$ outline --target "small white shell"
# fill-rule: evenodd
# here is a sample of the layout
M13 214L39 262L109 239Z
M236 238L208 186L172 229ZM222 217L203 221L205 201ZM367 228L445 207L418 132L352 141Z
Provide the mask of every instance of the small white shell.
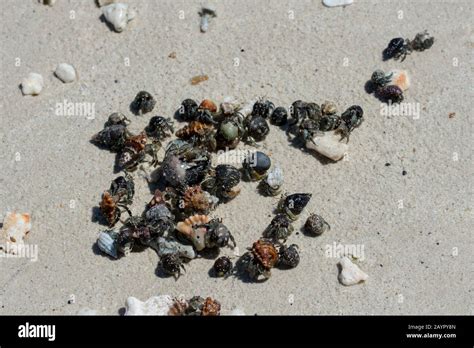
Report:
M313 150L335 161L342 159L347 153L349 147L347 143L341 141L341 136L334 131L329 131L319 135L314 136L313 141L308 140L306 143L306 148Z
M388 73L392 74L391 81L387 84L391 85L395 85L399 87L402 91L406 91L410 86L411 85L409 75L408 77L408 72L405 70L393 70Z
M129 8L128 4L120 3L112 3L112 4L105 6L101 8L105 18L114 28L115 32L122 32L126 27L128 22L132 20L136 16L136 12L133 9Z
M280 167L276 165L268 174L265 180L269 186L273 188L277 188L281 186L283 183L283 173Z
M100 232L97 242L99 249L103 252L114 258L118 258L117 250L117 246L116 239L118 234L116 232L110 231L102 231L104 232Z
M77 78L76 70L73 66L66 63L61 63L56 67L55 74L59 79L65 83L69 83L75 81Z
M8 212L5 217L3 222L3 226L0 232L0 246L5 246L6 242L17 247L11 248L6 248L6 252L13 254L15 254L19 247L23 245L25 236L28 234L32 227L30 215L26 213L22 214L20 213Z
M159 296L154 296L143 302L134 297L128 297L126 301L126 309L125 316L134 315L152 315L163 316L168 315L171 306L173 305L174 301L172 297L168 295L163 295Z
M351 260L345 256L340 260L339 264L341 267L341 271L338 278L341 284L348 286L357 284L364 281L368 279L368 275L361 270L358 266L351 262Z
M353 0L323 0L323 4L328 7L332 7L343 6L351 5L353 2Z
M21 85L21 89L23 94L26 95L39 95L42 90L44 86L44 81L42 75L41 75L37 73L30 73L27 77L22 80Z

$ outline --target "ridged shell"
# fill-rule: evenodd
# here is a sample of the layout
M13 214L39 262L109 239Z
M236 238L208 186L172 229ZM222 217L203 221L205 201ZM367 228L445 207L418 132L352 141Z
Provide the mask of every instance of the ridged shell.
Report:
M101 251L114 258L118 258L118 250L117 243L118 233L114 231L110 230L108 230L100 232L97 242L98 246Z

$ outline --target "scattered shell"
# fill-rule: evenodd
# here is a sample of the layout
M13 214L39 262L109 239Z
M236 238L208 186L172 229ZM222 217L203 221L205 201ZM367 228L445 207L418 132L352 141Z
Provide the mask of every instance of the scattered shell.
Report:
M352 4L353 2L353 0L323 0L323 4L328 7L347 6Z
M399 87L402 91L406 91L410 86L410 80L408 74L406 70L393 70L388 73L392 75L391 76L390 82L387 84L391 85L395 85Z
M113 3L106 6L102 7L102 11L105 18L114 28L115 32L122 32L126 27L128 22L132 20L136 16L136 12L130 8L128 4L120 3Z
M346 286L354 285L364 281L368 279L368 275L362 271L359 267L352 262L348 257L345 256L340 259L339 265L341 266L341 270L338 278L341 283Z
M65 83L70 83L76 80L77 78L76 70L73 66L66 63L61 63L56 67L55 74L59 79Z
M134 297L128 297L126 301L126 309L125 316L136 315L149 315L166 316L170 310L174 303L174 301L172 297L168 295L162 295L160 296L154 296L143 302Z
M5 217L2 228L0 231L0 248L7 243L11 244L15 247L6 248L6 252L13 254L15 254L19 247L24 246L24 239L31 229L31 221L30 214L22 213L8 212Z
M302 212L311 199L312 195L311 193L297 193L289 195L283 195L278 205L278 210L286 215L293 221L297 220L298 217Z
M112 230L108 230L100 232L97 242L99 249L103 252L114 258L118 258L118 248L117 239L119 235L120 234Z
M252 181L256 181L261 180L271 166L271 160L269 156L262 152L257 151L255 152L249 152L242 165L243 167L244 175L246 179Z
M349 148L348 144L340 141L341 137L336 131L329 131L322 134L316 135L313 139L306 142L306 148L313 150L328 158L332 159L333 161L337 161L343 158L347 153Z
M192 77L190 81L191 85L196 85L200 83L208 80L209 79L208 75L198 75L193 77Z
M209 24L209 19L213 17L216 17L216 12L214 8L214 7L208 5L204 6L203 6L199 14L200 14L201 18L200 29L203 33L207 32Z
M37 73L30 73L27 77L22 80L21 84L21 88L23 95L36 95L40 94L44 86L44 81L42 75L41 75Z
M232 262L229 257L225 256L224 256L217 258L213 266L213 270L214 270L216 276L221 277L228 275L232 270L233 266Z

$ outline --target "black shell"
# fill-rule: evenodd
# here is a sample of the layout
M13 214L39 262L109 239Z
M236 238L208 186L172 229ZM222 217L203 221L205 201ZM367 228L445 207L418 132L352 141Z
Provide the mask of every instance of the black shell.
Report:
M246 128L248 135L248 136L252 137L255 141L261 141L265 139L270 130L269 126L266 120L261 116L251 116L250 120L247 123Z
M173 126L171 125L171 121L167 118L160 116L153 116L150 120L148 125L145 129L147 135L149 136L156 137L160 139L162 139L172 134L168 134L168 132L172 133L174 130Z
M252 114L254 116L259 116L264 118L268 118L271 114L275 107L273 103L271 101L265 100L259 100L253 105Z
M106 127L98 133L92 137L91 142L99 146L116 152L122 149L128 134L126 126L122 124L115 124L110 126Z
M312 194L306 193L294 193L296 194L292 194L285 197L282 203L282 207L285 211L289 211L291 214L296 215L296 216L300 214L306 206L310 200L312 196Z
M171 254L166 254L161 257L160 263L161 267L166 274L172 275L176 275L180 273L182 264L182 261L177 253L169 253Z
M241 173L235 166L222 164L215 167L215 174L216 184L223 189L227 191L238 185L241 179Z
M209 222L208 226L208 230L205 236L206 240L206 247L210 248L217 247L224 247L228 245L230 240L235 244L233 237L227 227L218 220L214 219Z
M263 234L265 238L268 238L276 240L281 239L286 239L293 231L293 227L290 220L286 214L278 213L272 220L269 225L265 230Z
M325 231L330 230L330 225L320 216L316 214L311 214L308 218L304 226L305 231L310 235L320 235L325 232Z
M132 177L125 178L124 176L119 176L112 181L109 191L112 196L125 196L127 197L127 201L132 201L135 192L135 188L134 183Z
M390 85L380 88L377 92L377 96L385 101L390 101L393 103L399 103L404 100L403 92L398 86L394 85Z
M393 38L389 43L386 49L385 48L385 53L388 58L394 57L400 54L405 45L405 41L403 38L399 37L397 38Z
M285 124L286 124L288 116L287 110L283 107L277 107L273 112L271 115L270 120L271 123L277 126L281 126Z
M189 99L185 99L181 104L179 111L178 111L183 120L187 121L191 121L195 120L196 116L196 113L198 109L198 105L195 100Z
M144 114L152 111L156 103L156 102L151 94L145 91L140 91L136 96L133 102L131 103L130 108L132 112L138 115L139 114Z
M329 131L338 128L341 123L341 119L340 116L336 115L328 115L323 117L322 117L319 124L319 129L322 131Z
M265 153L258 151L252 153L245 159L243 163L243 167L246 171L250 172L254 171L258 174L263 176L271 166L271 161L269 157Z
M298 251L298 247L295 243L287 247L283 245L280 249L279 254L279 265L290 268L294 268L298 265L300 261L300 257Z
M363 110L360 106L356 105L351 105L347 110L342 113L341 118L344 122L349 130L350 131L355 127L359 125L360 124L363 117Z
M213 269L216 275L220 277L221 277L230 273L233 268L233 266L232 262L228 257L224 256L222 256L217 259L214 264Z

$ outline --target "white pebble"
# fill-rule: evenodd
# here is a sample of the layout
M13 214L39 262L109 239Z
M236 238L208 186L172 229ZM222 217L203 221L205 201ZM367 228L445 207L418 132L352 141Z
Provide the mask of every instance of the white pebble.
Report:
M128 4L120 3L112 3L112 4L102 7L102 11L106 20L113 26L116 32L122 32L126 27L129 21L131 21L136 16L136 12L133 9L129 8Z
M323 4L328 7L332 7L343 6L351 5L353 2L353 0L323 0Z
M316 135L313 139L306 142L306 148L313 150L332 160L337 161L343 158L347 154L349 146L346 142L341 141L341 135L336 133L336 131L328 131L320 135Z
M61 63L56 67L55 74L59 79L65 83L70 83L76 80L77 77L75 68L73 66L66 63Z
M339 263L341 267L341 271L338 278L341 284L348 286L357 284L364 281L368 279L368 275L361 270L358 266L351 262L351 261L348 257L344 256Z
M23 94L26 95L39 95L42 90L44 86L44 82L43 78L40 74L36 73L30 73L27 77L22 80L21 85L21 89Z
M149 315L164 316L168 315L170 308L174 303L173 298L168 295L162 295L160 296L154 296L143 302L134 297L128 297L126 301L126 309L125 316L136 315Z

